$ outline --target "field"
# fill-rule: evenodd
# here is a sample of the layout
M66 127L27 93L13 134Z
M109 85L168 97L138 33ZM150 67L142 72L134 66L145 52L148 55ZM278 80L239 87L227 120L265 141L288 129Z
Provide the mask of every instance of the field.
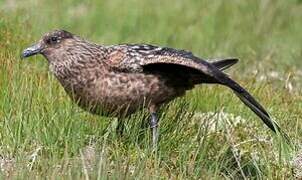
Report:
M62 1L30 0L0 0L0 173L2 178L23 179L43 178L52 179L211 179L294 179L295 176L302 178L302 153L301 149L302 123L302 1L298 0L208 1L187 0L163 1L119 0L105 1L91 0L87 1L73 0ZM261 102L292 140L296 147L291 149L280 137L274 134L227 88L215 85L202 85L187 93L184 97L177 99L161 109L159 150L155 153L151 151L147 112L141 111L124 120L126 128L122 138L116 134L117 119L95 116L82 110L72 103L60 85L48 69L46 60L39 56L24 60L20 58L21 51L36 41L45 33L54 29L65 29L100 44L138 43L147 43L189 50L201 58L237 57L241 60L226 72L242 85Z

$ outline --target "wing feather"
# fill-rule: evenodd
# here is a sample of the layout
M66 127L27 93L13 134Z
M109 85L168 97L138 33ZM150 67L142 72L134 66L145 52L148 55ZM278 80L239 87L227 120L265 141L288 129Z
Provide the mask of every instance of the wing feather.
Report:
M249 92L248 92L236 82L230 78L213 64L195 56L190 52L182 50L178 50L170 48L162 48L154 46L148 45L121 45L118 49L119 53L122 53L124 58L120 59L118 63L114 63L116 67L122 70L130 72L142 72L145 66L148 66L154 64L170 64L177 65L185 67L190 68L195 71L197 70L202 75L201 78L210 79L208 82L221 84L226 86L233 90L234 92L244 104L250 108L272 131L277 132L275 131L282 132L281 128L272 120L267 112L252 96ZM234 63L238 62L235 58Z

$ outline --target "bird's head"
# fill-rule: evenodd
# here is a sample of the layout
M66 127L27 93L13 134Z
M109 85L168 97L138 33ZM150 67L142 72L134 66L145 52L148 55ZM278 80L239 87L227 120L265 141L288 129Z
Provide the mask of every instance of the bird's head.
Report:
M32 56L37 54L41 54L47 58L48 60L52 58L51 57L56 55L57 54L62 54L59 52L65 51L68 46L73 44L76 40L75 36L71 33L64 30L54 30L54 31L47 33L35 44L25 49L22 53L22 58L24 58Z

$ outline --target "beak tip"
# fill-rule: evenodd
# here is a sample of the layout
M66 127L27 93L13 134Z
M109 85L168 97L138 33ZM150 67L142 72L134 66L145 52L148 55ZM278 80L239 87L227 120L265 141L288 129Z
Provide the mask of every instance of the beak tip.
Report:
M41 49L40 45L39 44L35 44L37 45L34 45L24 50L23 51L21 55L21 59L23 59L34 55L40 53Z
M23 51L20 56L21 59L25 59L26 57Z
M23 51L20 56L21 59L24 59L30 56L30 53L26 51Z

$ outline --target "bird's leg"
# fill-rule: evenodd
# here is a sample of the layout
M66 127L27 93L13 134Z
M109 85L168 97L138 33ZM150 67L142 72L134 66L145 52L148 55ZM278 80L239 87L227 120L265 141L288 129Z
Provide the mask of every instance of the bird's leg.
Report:
M117 125L116 130L117 134L121 137L123 136L124 127L124 123L123 120L118 118L117 121L118 124Z
M152 132L152 141L153 149L156 149L157 148L158 138L158 118L156 113L154 112L152 112L151 115L150 123L150 127Z
M157 150L158 136L159 138L158 129L158 117L156 111L157 113L158 108L159 107L154 104L151 104L149 107L149 111L151 115L150 122L150 126L152 133L152 142L153 150Z

